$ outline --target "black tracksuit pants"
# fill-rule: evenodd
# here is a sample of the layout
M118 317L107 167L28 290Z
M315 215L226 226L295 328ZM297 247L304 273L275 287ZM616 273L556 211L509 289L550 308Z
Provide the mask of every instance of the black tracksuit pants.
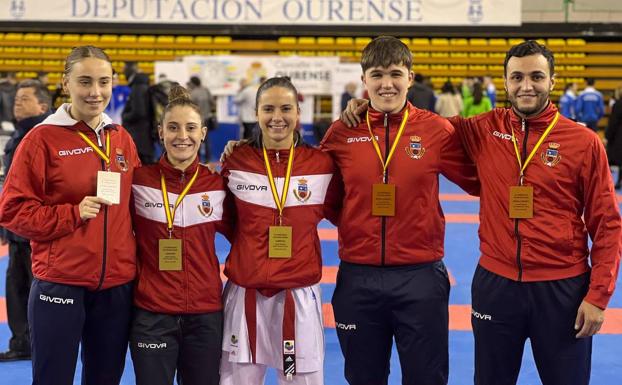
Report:
M208 313L175 315L171 314L155 313L139 308L135 308L130 337L130 347L136 378L136 385L172 385L176 372L178 385L218 385L220 381L219 369L222 352L222 340L223 316L221 311Z
M387 384L389 373L392 344L395 337L402 373L402 385L446 385L448 378L448 300L450 288L447 272L443 263L439 262L416 265L379 267L341 262L337 278L336 287L332 300L338 337L345 360L345 376L350 385L380 385Z
M28 308L32 351L33 385L73 385L79 345L81 345L82 375L82 385L118 385L124 369L127 350L133 298L133 284L129 283L99 291L90 291L83 287L66 285L39 280L35 278L31 286Z
M28 300L30 289L32 282L31 259L31 248L29 242L13 241L9 240L9 261L6 276L6 301L8 325L12 334L9 344L9 349L20 352L30 352L30 339L28 321L27 316Z
M576 339L574 325L578 308L587 292L590 278L589 272L576 277L552 281L532 282L518 282L499 276L478 265L472 283L472 323L475 340L475 385L516 385L522 360L524 346L526 339L530 339L536 365L543 385L588 385L590 376L591 364L592 337Z

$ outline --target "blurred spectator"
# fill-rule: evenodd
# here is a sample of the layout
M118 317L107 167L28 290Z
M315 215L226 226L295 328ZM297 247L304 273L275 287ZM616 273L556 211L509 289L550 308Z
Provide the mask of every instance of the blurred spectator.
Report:
M496 107L496 94L497 96L496 87L491 76L485 76L482 81L484 90L486 94L490 100L492 108Z
M463 107L462 97L457 92L454 86L450 81L446 81L441 90L441 93L438 97L435 104L435 111L441 116L446 117L450 117L460 115Z
M112 82L113 82L111 99L108 105L105 110L105 113L116 123L121 124L122 120L121 116L130 94L130 89L127 85L123 85L119 84L119 76L117 72L113 70L113 75Z
M607 154L610 165L618 166L618 172L617 181L615 185L616 190L622 188L622 87L619 87L614 94L615 101L610 114L608 124L605 133L605 137L607 141Z
M594 88L595 82L593 78L587 78L586 81L587 87L578 95L576 103L576 115L577 121L585 123L590 128L595 131L598 131L598 122L604 115L604 100L602 94Z
M490 111L492 107L490 100L484 93L483 88L481 83L475 82L473 86L472 96L469 97L464 100L464 103L462 117L469 117L477 115L486 112Z
M252 84L243 77L240 81L240 89L234 98L234 102L238 107L239 117L242 125L240 134L241 138L248 139L252 137L252 133L256 123L255 99L257 90L257 86Z
M564 90L564 94L560 97L559 104L560 113L564 116L572 120L576 120L576 116L575 107L577 97L578 85L573 82L566 84Z
M343 94L342 92L340 105L341 107L341 111L345 110L347 106L347 104L352 98L356 97L357 83L353 82L350 82L345 85L345 88Z
M129 97L122 113L122 125L127 129L134 141L138 151L142 164L150 164L154 162L154 158L153 133L155 129L152 125L152 117L149 94L149 78L147 74L139 72L138 67L136 62L125 62L124 73L127 80L130 91Z
M12 334L7 351L0 353L0 362L30 359L31 354L29 329L27 317L27 307L30 288L32 281L31 258L31 248L28 239L23 238L5 229L1 229L2 244L9 243L9 261L6 276L6 301L8 325ZM50 113L51 98L47 89L37 80L31 79L20 82L15 95L14 112L16 128L4 149L5 154L3 158L5 175L8 174L14 155L22 139L33 127L44 120Z
M199 107L204 126L207 127L208 131L212 131L216 129L218 124L216 118L216 101L209 89L201 84L200 78L196 76L192 76L187 85L192 101ZM208 135L206 135L203 144L204 151L203 158L206 162L210 160L210 149Z
M17 80L15 72L2 72L0 75L0 122L13 120L13 106L15 98L17 86Z
M416 73L414 78L414 82L412 86L408 89L407 99L416 107L421 109L425 109L430 111L434 111L435 97L432 88L425 84L425 79L422 74Z

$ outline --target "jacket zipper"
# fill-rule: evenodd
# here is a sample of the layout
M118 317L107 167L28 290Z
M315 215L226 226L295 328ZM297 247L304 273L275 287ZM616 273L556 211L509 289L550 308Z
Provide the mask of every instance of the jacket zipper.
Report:
M386 250L386 217L382 215L381 220L381 266L385 266ZM389 147L389 128L388 113L385 113L384 116L385 140L385 162L386 162L390 150ZM383 178L383 183L387 184L389 175L388 174L388 167L385 174Z
M519 232L519 220L517 217L515 220L515 234L517 241L517 250L516 259L518 270L518 282L522 281L522 265L521 258L522 238ZM527 151L528 127L524 118L521 122L521 127L524 134L523 145L521 157L521 162L524 162L527 156ZM520 174L519 176L519 186L520 184Z
M100 290L103 285L105 276L107 261L107 233L108 211L108 206L103 204L104 208L104 216L103 243L102 266L101 273L98 285L96 290ZM105 151L103 147L100 135L96 133L99 148ZM101 163L102 171L106 171L106 165L104 160L102 158Z

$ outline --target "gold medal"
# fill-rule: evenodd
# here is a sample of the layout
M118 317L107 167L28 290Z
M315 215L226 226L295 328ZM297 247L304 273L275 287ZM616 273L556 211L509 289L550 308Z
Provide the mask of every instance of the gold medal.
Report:
M263 146L263 155L267 174L273 198L279 214L279 221L278 226L269 226L269 243L268 258L291 258L292 254L292 226L282 226L282 215L286 202L293 165L294 151L294 143L292 142L288 159L288 163L282 192L280 198L278 193L269 162L267 152L265 146Z
M159 271L182 271L182 244L181 239L159 239Z
M292 252L292 226L269 226L269 258L291 258Z
M509 217L513 219L522 219L533 218L533 186L510 186L509 209Z
M373 184L372 195L372 216L395 216L395 194L396 186L393 184Z
M519 167L520 181L519 186L511 186L509 200L509 217L513 219L524 219L533 218L534 205L533 198L533 186L523 186L524 177L524 173L529 163L541 145L558 121L560 115L558 111L555 116L536 144L523 164L521 158L516 138L512 128L512 141Z

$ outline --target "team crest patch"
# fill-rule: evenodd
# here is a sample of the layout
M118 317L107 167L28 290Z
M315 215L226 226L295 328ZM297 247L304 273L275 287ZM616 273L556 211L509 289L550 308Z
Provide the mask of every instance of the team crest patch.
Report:
M114 149L116 153L115 157L115 161L118 167L121 171L126 172L128 171L128 165L123 153L123 150L119 148Z
M201 203L198 207L200 213L206 217L208 217L212 214L213 210L213 206L212 208L209 198L210 197L206 194L201 195ZM233 335L232 338L234 337Z
M307 201L310 197L311 195L311 191L309 191L309 189L306 178L302 178L298 180L298 184L297 188L293 190L294 195L298 201L302 202L303 203Z
M284 341L283 342L283 353L286 354L295 354L295 342L292 340L286 340Z
M546 166L553 167L559 163L562 157L559 153L560 144L552 142L550 142L547 149L541 154L541 158L543 162Z
M405 149L408 156L414 159L421 159L423 156L425 152L425 148L422 146L421 141L421 137L417 136L410 136L410 142L408 146Z

